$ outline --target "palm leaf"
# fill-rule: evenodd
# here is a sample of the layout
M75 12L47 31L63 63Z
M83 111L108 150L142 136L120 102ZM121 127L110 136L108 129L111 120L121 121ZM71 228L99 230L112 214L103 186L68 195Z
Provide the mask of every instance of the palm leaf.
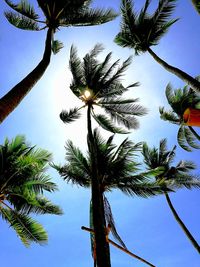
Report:
M52 51L55 55L56 54L64 47L63 43L57 40L54 40L52 43Z
M81 115L78 108L72 108L74 109L70 109L69 112L68 112L64 110L60 113L60 119L65 123L70 123L79 118L80 118Z
M21 206L20 211L21 212L24 214L34 213L37 214L47 214L62 215L63 213L59 206L52 204L51 201L50 201L42 196L37 196L37 198L31 203L23 203L25 204Z
M162 181L157 181L155 182L144 182L132 185L120 183L118 188L124 193L130 196L137 196L141 197L146 198L158 195L159 194L163 194L164 192L170 190L166 188L166 184Z
M81 150L73 145L72 141L69 140L66 145L66 158L70 163L70 164L78 167L84 171L84 172L89 173L90 173L90 169L87 160L82 153Z
M29 246L31 242L35 242L41 244L41 245L46 243L48 238L46 232L42 226L34 220L29 217L29 216L22 214L16 212L10 209L2 208L2 206L0 210L3 218L4 219L8 222L9 222L12 227L17 233L22 242L27 246Z
M27 2L29 1L23 0L18 4L14 4L11 0L5 0L6 3L14 10L22 15L26 16L28 18L33 20L37 20L39 17L37 13L36 15L36 13L33 6L32 6Z
M124 130L121 128L119 128L115 126L114 125L106 116L101 114L97 115L93 114L93 116L97 123L104 129L113 133L127 134L128 132Z
M12 12L4 12L5 16L10 23L16 27L24 30L28 30L39 31L40 29L40 28L37 22L33 21L33 20L26 17L22 15L16 14Z
M187 142L191 147L196 149L200 149L200 144L196 142L196 139L193 134L190 130L189 128L185 127L184 126L185 138Z
M58 190L58 188L56 184L52 182L51 182L50 178L46 175L45 175L42 174L37 176L37 179L33 180L28 180L28 181L24 183L24 186L31 190L32 190L36 193L43 193L44 190L49 192L53 192L57 190Z
M179 145L185 150L189 152L193 151L192 150L188 144L186 139L185 132L185 127L183 126L182 125L179 129L177 136L177 140Z
M166 111L165 112L164 107L159 107L160 117L163 120L169 121L174 124L179 125L180 125L180 118L172 111Z
M102 9L96 9L85 10L84 12L82 9L82 13L78 13L77 11L75 16L70 16L70 20L68 17L64 17L64 15L60 20L60 25L63 26L89 26L101 24L108 22L116 18L117 16L117 14L111 9L106 9L108 10Z

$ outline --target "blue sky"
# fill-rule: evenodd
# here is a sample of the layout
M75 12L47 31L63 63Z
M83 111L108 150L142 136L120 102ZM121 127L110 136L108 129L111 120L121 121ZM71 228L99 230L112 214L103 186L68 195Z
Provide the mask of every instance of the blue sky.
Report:
M105 50L102 57L113 50L113 60L119 59L124 60L134 51L120 48L113 41L114 37L119 32L119 18L114 21L100 26L82 28L63 28L55 36L66 45L60 53L52 57L51 63L45 74L20 105L0 126L0 138L1 144L6 137L12 138L19 134L24 134L32 144L47 149L53 153L54 162L63 164L65 155L64 145L69 138L84 151L86 147L86 132L85 117L70 125L64 125L58 116L62 109L68 109L79 104L69 89L71 75L68 68L69 50L72 44L77 46L81 58L98 42L103 43ZM81 230L81 225L88 226L90 191L65 184L54 170L49 169L49 173L58 185L60 191L48 196L63 208L64 216L41 216L37 217L47 230L49 234L49 244L44 246L33 245L28 249L23 246L13 230L4 222L0 220L0 235L2 243L1 263L9 266L32 267L36 265L40 267L74 267L79 266L84 267L93 265L90 253L90 242L88 233ZM128 197L117 191L113 191L107 195L112 207L118 231L128 248L135 253L143 257L159 267L196 267L200 265L200 258L180 229L175 221L163 196L146 199ZM140 128L129 136L133 142L146 141L151 145L157 146L161 138L167 138L169 148L176 144L177 127L160 120L158 110L159 106L167 105L164 92L167 84L171 82L174 88L183 87L183 82L163 69L147 54L132 58L133 62L124 76L124 84L139 81L141 86L131 91L131 97L140 97L140 102L149 109L149 114L140 119ZM31 32L19 30L8 23L4 17L3 12L7 7L2 0L0 6L0 56L1 60L0 95L1 97L35 67L42 57L45 37L45 31L39 32ZM193 76L199 75L200 65L199 59L200 49L199 43L200 29L200 17L194 9L190 0L178 0L174 17L181 18L163 38L157 47L151 48L161 57L171 64L181 68ZM171 195L171 199L180 216L200 244L200 221L199 212L200 202L198 190L181 190ZM141 267L145 265L112 247L111 249L112 267L130 266ZM199 167L199 151L189 153L177 147L177 156L176 161L187 159L193 160ZM102 7L112 7L118 12L120 1L94 0L94 5ZM114 140L118 143L123 140L125 136L119 136ZM136 7L140 7L144 1L135 0ZM158 0L152 0L152 7L156 4ZM109 135L101 130L102 135L107 136ZM36 1L32 1L37 8Z

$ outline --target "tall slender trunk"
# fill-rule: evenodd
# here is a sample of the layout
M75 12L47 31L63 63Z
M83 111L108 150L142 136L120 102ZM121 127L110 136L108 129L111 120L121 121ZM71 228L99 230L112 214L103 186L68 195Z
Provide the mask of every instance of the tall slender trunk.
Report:
M53 32L53 31L50 27L47 32L46 40L45 44L45 48L42 60L39 63L27 76L16 85L5 95L0 99L0 123L14 110L28 93L38 81L42 76L47 68L50 62L51 56L51 43Z
M194 247L198 252L199 254L200 252L200 247L197 242L187 228L183 222L180 218L175 209L173 206L168 194L166 193L165 192L165 196L168 204L176 220L179 224L182 229L188 238L191 242Z
M195 137L199 140L200 140L200 137L197 133L193 128L194 127L188 126L191 131Z
M105 221L103 201L103 197L100 188L99 177L98 173L97 164L96 147L92 130L91 121L91 110L92 106L88 105L87 118L88 134L87 139L88 143L88 147L91 158L92 168L92 181L91 185L92 195L92 205L93 221L95 237L96 247L97 266L100 267L111 267L110 259L109 246L108 242L106 241L105 228Z
M170 65L163 60L159 57L149 48L147 50L154 59L168 71L172 73L178 77L191 87L192 89L198 93L200 92L200 82L195 79L194 78L183 71L171 65Z

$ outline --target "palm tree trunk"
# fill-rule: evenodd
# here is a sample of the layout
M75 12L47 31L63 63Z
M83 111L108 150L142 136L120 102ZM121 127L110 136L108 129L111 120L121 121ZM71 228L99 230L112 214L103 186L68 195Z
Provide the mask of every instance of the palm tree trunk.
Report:
M195 79L194 78L183 71L173 66L168 64L154 53L149 47L148 50L147 50L154 59L168 71L172 73L178 77L191 87L192 89L198 93L200 92L200 82Z
M100 186L98 178L99 177L98 172L97 164L96 147L92 131L91 120L91 110L92 106L88 105L87 117L88 127L88 134L87 139L89 152L91 156L92 166L92 181L91 185L92 195L92 205L93 221L95 237L96 247L97 266L100 267L111 267L110 258L109 245L107 241L106 242L105 227L106 227L105 222L104 210L103 201L103 196L100 189Z
M195 137L199 140L200 140L200 137L197 133L193 128L194 127L188 126L191 131Z
M173 206L168 194L166 193L165 192L165 196L168 204L176 220L179 224L182 229L188 238L191 242L194 247L198 252L199 254L200 252L200 247L197 242L187 228L183 222L178 215L174 207Z
M27 76L16 85L5 95L0 99L0 123L14 110L28 93L38 81L42 76L47 68L50 62L51 54L51 43L53 32L53 31L50 27L47 32L47 35L45 44L45 48L42 60L40 62Z

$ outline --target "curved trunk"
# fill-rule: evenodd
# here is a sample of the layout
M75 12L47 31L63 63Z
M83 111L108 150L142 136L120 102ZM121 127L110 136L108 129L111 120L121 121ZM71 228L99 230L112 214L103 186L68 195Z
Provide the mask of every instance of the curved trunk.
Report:
M195 137L199 140L200 140L200 137L197 133L193 128L194 127L189 126L188 127Z
M192 89L198 93L200 92L200 82L195 79L194 78L183 71L175 67L168 64L154 53L149 47L148 50L147 50L154 59L168 71L172 73L178 77L191 87Z
M165 196L168 204L176 220L179 224L182 229L188 238L191 242L194 247L198 252L199 254L200 252L200 247L197 242L187 228L183 222L178 215L176 211L173 206L168 194L166 193L165 192Z
M51 54L51 43L53 32L53 30L49 28L47 32L46 42L45 44L45 48L42 60L40 62L25 78L16 85L5 95L0 99L0 123L14 110L28 93L38 81L42 76L47 68L50 62Z
M92 199L92 205L93 221L95 237L96 249L96 258L97 266L100 267L111 267L110 259L109 246L108 242L106 241L105 228L106 227L105 222L104 210L103 201L103 196L101 192L98 177L97 159L96 152L96 147L92 131L91 120L91 108L93 108L89 105L88 104L87 119L88 134L87 137L88 147L91 158L92 168L91 167L92 177L91 183Z

